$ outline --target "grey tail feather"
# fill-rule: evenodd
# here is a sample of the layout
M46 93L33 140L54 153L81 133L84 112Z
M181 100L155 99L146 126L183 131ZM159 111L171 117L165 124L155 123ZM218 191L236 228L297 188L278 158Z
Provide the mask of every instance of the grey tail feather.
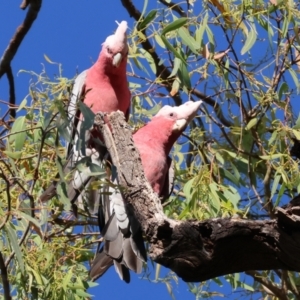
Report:
M128 268L124 265L115 260L114 259L114 263L115 269L119 276L121 280L125 281L127 283L131 282L130 281L130 273Z
M132 249L135 254L138 258L144 262L147 262L147 255L144 242L142 232L140 228L139 232L138 230L135 235L131 235L130 240Z
M119 233L116 239L112 241L105 240L104 249L105 253L111 257L112 258L117 260L122 258L123 250L123 238L121 233L119 230Z
M96 280L104 274L113 264L113 259L106 254L103 250L103 248L102 248L99 253L97 253L95 258L93 262L90 270L89 275L92 281L94 281Z
M98 219L100 231L102 234L103 235L106 230L107 229L104 229L106 224L108 221L110 217L110 209L109 190L109 186L107 185L101 188L100 198L100 201L98 209Z
M107 260L113 263L120 279L128 283L130 282L130 270L139 273L142 271L143 263L147 261L147 257L141 229L138 222L131 213L128 217L130 218L130 228L126 229L127 233L124 235L118 225L117 218L114 211L111 215L110 206L110 194L108 193L109 189L104 187L100 197L101 197L101 201L98 213L100 230L104 240L104 244L100 251L101 256L97 255L91 267L91 278L96 278L92 280L95 280L101 276L110 266L105 263ZM108 267L105 270L102 266L104 265ZM105 262L101 262L102 259Z
M126 266L131 270L137 273L140 273L142 270L143 262L139 258L134 252L132 248L130 238L125 238L123 244L123 260Z
M119 228L118 227L117 220L115 214L116 213L113 213L108 220L103 229L101 232L101 233L105 240L107 240L112 241L116 239L120 233L121 233Z

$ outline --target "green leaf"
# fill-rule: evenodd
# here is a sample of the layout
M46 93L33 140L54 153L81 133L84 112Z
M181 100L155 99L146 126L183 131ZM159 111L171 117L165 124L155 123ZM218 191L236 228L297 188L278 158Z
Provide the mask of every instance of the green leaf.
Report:
M25 99L27 98L23 99L19 106L17 110L17 112L21 111L27 104L27 99Z
M194 178L191 179L184 185L183 192L186 197L187 203L192 199L192 189L194 181Z
M232 204L235 209L238 209L238 204L241 199L240 195L236 189L234 187L230 186L229 185L229 189L224 189L224 195L228 201Z
M177 52L175 48L169 43L165 36L162 35L161 38L165 45L168 50L170 51L185 64L186 64L186 63L185 59L181 56L181 54Z
M214 52L214 46L215 42L214 39L214 35L210 28L207 25L205 29L205 30L209 40L211 48L213 49L211 49L212 51L210 52Z
M176 75L182 63L180 59L176 57L175 57L173 65L174 65L173 68L172 72L171 73L168 78L172 77Z
M270 160L280 158L284 156L285 156L285 154L279 153L278 154L274 154L268 155L259 156L261 159L266 160Z
M20 247L18 243L16 232L17 232L13 224L11 223L6 223L5 226L10 241L10 245L12 249L15 253L20 269L23 275L25 270L24 263Z
M239 179L238 179L232 174L227 170L226 169L221 167L219 170L221 175L222 175L222 177L227 179L232 182L236 185L238 186L239 184Z
M187 46L188 46L191 51L195 54L199 54L200 53L196 50L199 50L201 47L200 43L199 46L194 39L190 34L188 30L188 29L187 29L183 27L178 30L178 33L181 38L183 43Z
M245 128L246 130L250 130L251 128L257 124L258 120L258 118L255 118L251 119L248 123Z
M45 113L44 116L43 129L47 129L47 128L49 125L53 117L53 112L51 111L49 111Z
M255 43L257 36L256 30L254 26L252 25L250 25L250 30L248 35L246 39L246 41L241 51L242 56L243 55L250 50Z
M90 108L81 101L78 102L79 108L84 118L82 121L79 132L79 138L77 139L76 148L77 150L82 152L83 155L86 155L86 151L85 153L86 147L86 140L85 142L86 135L86 131L87 131L93 126L94 122L95 115Z
M28 270L33 273L33 274L38 285L40 285L41 287L45 284L44 283L40 274L38 271L36 271L28 265L27 266Z
M148 52L142 48L139 48L138 50L148 62L149 65L153 73L156 74L157 71L156 66L156 65L153 58L152 57L149 52Z
M138 23L137 29L140 30L141 30L145 29L150 22L155 19L155 18L157 14L157 10L151 10L147 15L142 21L143 22Z
M78 105L81 112L84 118L84 122L83 120L82 125L88 129L89 129L93 126L94 122L94 119L95 115L91 109L90 107L89 107L81 101L78 101Z
M277 188L281 178L281 175L280 174L276 174L273 182L271 193L271 200L277 191Z
M91 163L89 167L90 171L90 173L89 174L93 176L97 176L101 175L106 176L106 173L104 168L100 166L93 163Z
M70 211L71 209L71 205L70 201L68 197L66 183L64 182L59 182L57 186L57 193L61 202L64 206L64 208L66 211Z
M13 159L20 159L22 155L22 152L20 151L10 152L12 151L3 151L3 153L7 155L9 157Z
M140 19L143 17L146 11L148 4L148 0L145 0L144 3L143 9L141 14Z
M216 187L216 183L212 182L214 183L210 183L209 186L210 193L209 194L211 201L212 199L212 204L215 209L216 209L218 213L220 209L220 200L217 192L218 190L217 185Z
M12 135L9 137L9 141L12 142L14 141L15 143L15 149L16 151L21 150L24 144L26 137L26 132L24 131L26 128L26 117L24 116L20 116L22 117L18 117L14 123L11 130Z
M272 134L268 142L269 147L276 139L278 135L278 132L275 130Z
M299 82L298 77L295 71L291 68L288 69L288 70L294 82L298 92L299 92Z
M180 78L181 82L183 85L184 86L189 90L191 89L191 83L189 74L187 68L186 64L181 64L181 65L178 72L178 77Z
M300 132L297 130L293 129L292 131L296 138L296 139L300 141Z
M84 156L86 157L82 157L79 161L76 161L75 165L76 169L80 171L81 172L82 172L86 171L87 167L91 164L91 157L89 156Z
M271 4L273 5L270 5L268 9L268 13L271 14L275 12L279 7L280 9L280 7L284 0L277 0L277 5Z
M293 126L293 129L300 129L300 114L299 114L297 119L296 122L295 126Z
M157 34L154 34L154 37L157 43L161 48L165 49L166 48L164 42L162 40L161 36Z
M28 224L30 222L36 226L40 231L41 229L39 222L38 223L37 219L34 218L29 215L29 211L28 213L21 212L23 211L18 211L17 213L18 215L26 220L27 220Z
M85 282L88 287L90 288L100 285L96 282L90 281L86 281L88 282Z
M135 64L138 68L139 69L146 73L149 77L150 75L147 70L143 65L137 58L138 57L133 57L133 60Z
M286 185L287 184L283 183L280 188L276 199L274 205L274 207L277 207L278 206L283 195L286 189Z
M85 292L84 290L80 289L76 289L75 292L78 296L85 297L85 298L90 297L92 297L92 295Z
M169 32L177 29L185 25L186 24L188 19L186 18L179 18L168 25L163 29L161 34L164 35Z
M241 282L241 287L249 291L254 292L255 291L253 287L243 282Z
M291 15L289 11L290 10L286 10L286 13L283 19L283 23L281 29L281 33L283 37L285 37L287 33L288 27L289 29L289 24L291 19Z
M62 286L65 292L67 292L69 288L68 285L71 283L72 284L71 280L73 276L73 268L71 268L64 277L63 281L62 282Z
M204 31L206 30L208 19L208 14L207 12L203 20L202 21L201 25L198 27L195 34L196 38L196 42L200 44L198 45L201 46L202 44Z
M280 87L278 93L278 99L280 100L282 99L282 95L285 93L288 93L289 91L289 87L287 83L285 82L283 82Z

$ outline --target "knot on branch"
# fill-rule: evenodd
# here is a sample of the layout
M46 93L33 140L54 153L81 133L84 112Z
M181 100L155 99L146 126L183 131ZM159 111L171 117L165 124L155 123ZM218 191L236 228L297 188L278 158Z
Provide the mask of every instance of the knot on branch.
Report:
M290 201L290 203L282 207L277 207L276 210L276 217L277 215L279 225L286 227L293 228L293 229L300 228L300 195L298 195Z

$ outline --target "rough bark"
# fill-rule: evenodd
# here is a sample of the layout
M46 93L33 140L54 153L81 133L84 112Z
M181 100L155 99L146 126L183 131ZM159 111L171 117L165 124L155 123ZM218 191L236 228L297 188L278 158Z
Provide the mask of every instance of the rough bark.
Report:
M227 274L251 270L281 269L295 271L300 271L300 206L296 198L286 208L278 208L274 220L255 221L233 218L224 219L218 218L201 221L178 221L167 218L164 214L159 198L152 190L144 175L139 154L133 142L130 128L121 112L116 112L106 116L97 113L95 120L95 124L102 132L104 139L113 161L118 170L120 183L124 188L124 195L129 209L133 210L142 227L144 233L150 245L149 257L158 263L172 270L185 281L196 282L205 280Z

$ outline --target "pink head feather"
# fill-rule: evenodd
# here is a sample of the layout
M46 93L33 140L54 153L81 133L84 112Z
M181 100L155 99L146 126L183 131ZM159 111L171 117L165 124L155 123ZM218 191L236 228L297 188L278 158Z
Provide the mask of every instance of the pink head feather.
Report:
M120 53L124 56L128 54L127 35L126 33L127 29L127 23L126 21L122 21L118 26L117 30L116 30L115 34L108 36L103 44L103 47L108 47L113 54Z

